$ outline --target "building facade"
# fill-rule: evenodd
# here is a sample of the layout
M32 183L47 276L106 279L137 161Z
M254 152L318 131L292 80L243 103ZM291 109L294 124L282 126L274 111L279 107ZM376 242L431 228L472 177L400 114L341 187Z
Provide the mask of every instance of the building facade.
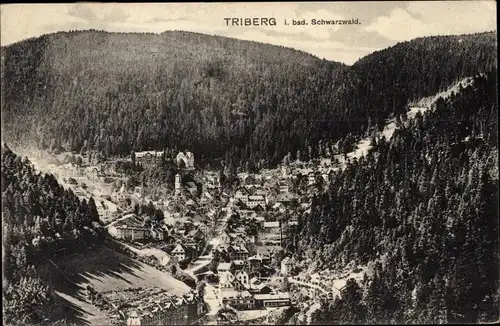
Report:
M281 307L288 306L291 304L290 297L288 293L275 293L273 294L258 294L254 295L255 302L255 306L258 307L270 308L271 307Z
M165 302L147 307L140 307L129 312L127 322L127 326L139 326L182 325L186 325L191 323L196 320L203 311L202 306L203 302L191 294L189 297Z
M153 165L158 163L162 160L164 155L163 151L144 151L140 152L136 152L135 155L135 161L143 165L148 166Z
M259 205L263 207L267 206L266 205L266 201L264 196L260 195L251 195L253 196L248 196L247 205L250 209L252 209L257 206Z
M118 225L114 226L110 226L108 230L111 235L116 238L125 240L130 241L140 240L149 238L150 232L148 228L139 227L135 227L124 225Z
M184 152L179 152L176 157L176 161L178 165L182 163L185 165L186 169L194 169L194 155L192 152L186 151Z
M294 260L288 256L281 261L281 274L286 277L290 275L291 271L291 270L295 264Z
M181 261L185 259L186 257L186 252L184 248L181 244L177 244L177 245L171 253L171 256L175 257L178 261Z

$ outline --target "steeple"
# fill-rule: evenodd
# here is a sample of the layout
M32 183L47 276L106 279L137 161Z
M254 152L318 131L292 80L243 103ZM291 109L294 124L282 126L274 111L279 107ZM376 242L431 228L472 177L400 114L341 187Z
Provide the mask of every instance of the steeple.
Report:
M176 174L175 179L175 194L179 194L181 191L181 178L180 174Z

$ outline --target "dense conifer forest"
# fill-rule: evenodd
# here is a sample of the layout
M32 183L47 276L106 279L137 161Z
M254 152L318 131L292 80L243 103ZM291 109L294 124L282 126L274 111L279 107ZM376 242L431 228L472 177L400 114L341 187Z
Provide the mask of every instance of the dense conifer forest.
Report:
M334 142L348 134L358 135L371 126L381 125L388 116L402 111L410 100L435 93L461 78L491 69L495 64L495 35L491 33L461 36L429 37L401 43L363 58L351 67L317 58L309 54L287 48L229 38L184 32L166 32L162 34L123 34L94 31L62 32L24 41L2 48L2 124L9 142L32 140L41 148L55 148L61 146L69 150L96 149L106 156L127 155L133 150L173 148L188 149L195 153L198 163L222 159L228 164L243 167L249 162L250 167L278 164L286 153L308 153L307 149L321 140Z
M2 148L2 204L3 282L4 316L7 323L16 322L20 325L41 322L50 312L54 302L54 298L49 287L40 278L37 273L37 266L54 256L87 249L102 242L104 238L104 230L101 225L93 198L88 201L79 199L76 195L60 186L52 175L37 173L27 159L16 155L5 144Z
M383 139L376 144L367 157L349 165L345 171L335 174L329 189L314 199L311 217L300 220L301 239L296 253L323 268L340 268L352 259L361 264L376 261L374 276L358 284L353 280L348 283L342 298L331 305L324 303L321 309L315 312L315 322L322 323L338 322L343 323L473 323L498 320L499 267L498 262L498 206L497 79L496 71L482 77L476 77L472 85L462 89L447 100L439 99L432 110L411 120L399 119L399 127L389 142Z

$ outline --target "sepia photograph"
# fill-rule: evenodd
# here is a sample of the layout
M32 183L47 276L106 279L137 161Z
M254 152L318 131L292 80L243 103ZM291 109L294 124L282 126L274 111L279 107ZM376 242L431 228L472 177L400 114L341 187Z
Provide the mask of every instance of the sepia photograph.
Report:
M486 324L499 322L500 311L497 30L497 1L396 1L117 3L0 4L1 108L2 312L4 326L311 325L450 324Z

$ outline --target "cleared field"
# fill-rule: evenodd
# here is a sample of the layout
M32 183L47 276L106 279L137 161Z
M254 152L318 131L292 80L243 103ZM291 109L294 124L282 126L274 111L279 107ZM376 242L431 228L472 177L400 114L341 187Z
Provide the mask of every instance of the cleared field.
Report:
M140 256L144 257L153 256L158 260L160 264L164 266L167 265L170 260L170 256L164 251L160 249L156 248L147 248L139 249L132 246L126 243L121 241L115 240L117 242L126 247Z
M42 278L46 279L59 297L61 304L66 307L63 317L83 325L99 325L108 324L109 318L89 303L84 295L84 291L89 284L97 291L103 293L110 291L116 291L134 288L151 289L157 288L166 290L170 293L180 295L191 290L187 285L170 275L115 251L107 247L101 247L86 252L63 257L49 261L45 267L41 269Z
M191 289L188 286L174 278L170 275L115 251L109 248L103 247L88 254L81 254L73 256L56 263L61 270L78 286L83 287L90 285L98 292L103 292L122 289L143 287L142 288L156 287L164 289L175 294L182 294Z

